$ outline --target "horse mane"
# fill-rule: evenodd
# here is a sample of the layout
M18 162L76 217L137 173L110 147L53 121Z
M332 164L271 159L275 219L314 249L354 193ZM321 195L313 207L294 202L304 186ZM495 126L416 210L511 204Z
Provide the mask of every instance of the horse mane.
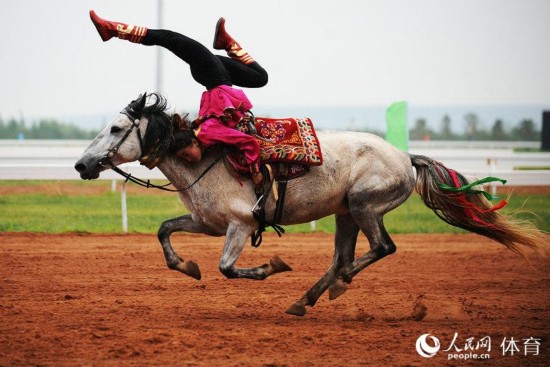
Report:
M165 112L168 108L166 98L158 93L151 93L147 97L154 97L154 102L145 106L141 115L148 120L148 124L144 138L144 150L150 157L149 159L161 158L170 152L171 146L174 140L174 132L180 127L175 125L180 125L182 120L186 126L191 126L191 122L187 119L187 114L182 116L175 113L171 115Z

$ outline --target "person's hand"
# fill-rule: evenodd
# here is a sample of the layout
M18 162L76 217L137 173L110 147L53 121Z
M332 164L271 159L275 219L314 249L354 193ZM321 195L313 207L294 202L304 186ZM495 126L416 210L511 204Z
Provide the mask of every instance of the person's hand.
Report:
M252 177L251 177L254 184L257 186L261 185L261 184L263 180L263 176L261 172L255 172L257 173L252 173Z

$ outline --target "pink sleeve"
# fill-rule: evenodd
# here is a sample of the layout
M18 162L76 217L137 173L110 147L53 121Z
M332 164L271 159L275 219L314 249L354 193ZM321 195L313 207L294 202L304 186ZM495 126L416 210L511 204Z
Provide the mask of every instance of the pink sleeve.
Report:
M225 110L231 108L243 111L251 110L252 104L242 90L233 88L228 86L222 85L207 91L203 92L201 99L199 113L200 116L204 116L209 114L213 114L220 116L224 114Z
M216 144L223 144L236 146L244 155L247 162L250 165L259 163L260 151L260 147L256 139L235 129L227 127L220 123L219 123L217 119L209 119L202 123L196 135L198 140L205 145L208 146Z

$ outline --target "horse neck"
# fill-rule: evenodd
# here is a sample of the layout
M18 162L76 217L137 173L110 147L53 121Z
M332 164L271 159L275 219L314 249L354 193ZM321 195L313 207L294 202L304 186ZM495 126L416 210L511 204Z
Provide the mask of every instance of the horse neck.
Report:
M190 164L186 163L181 159L174 155L168 155L159 163L158 168L176 188L181 189L187 187L195 181L219 156L222 152L218 149L214 149L214 150L204 155L202 160L197 164ZM202 179L197 182L197 187L202 186L201 183L209 182L215 175L216 180L220 174L216 169L217 173L211 172L207 173Z

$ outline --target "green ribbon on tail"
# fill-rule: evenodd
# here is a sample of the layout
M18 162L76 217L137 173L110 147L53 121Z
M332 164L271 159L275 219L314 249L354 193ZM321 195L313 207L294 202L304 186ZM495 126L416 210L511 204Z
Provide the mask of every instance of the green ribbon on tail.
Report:
M472 187L483 184L491 182L500 182L505 185L507 181L503 179L495 177L487 177L482 179L481 179L460 187L458 188L447 185L439 181L437 184L440 188L447 191L464 193L467 194L482 194L486 199L491 200L499 199L498 198L483 190L472 189Z

